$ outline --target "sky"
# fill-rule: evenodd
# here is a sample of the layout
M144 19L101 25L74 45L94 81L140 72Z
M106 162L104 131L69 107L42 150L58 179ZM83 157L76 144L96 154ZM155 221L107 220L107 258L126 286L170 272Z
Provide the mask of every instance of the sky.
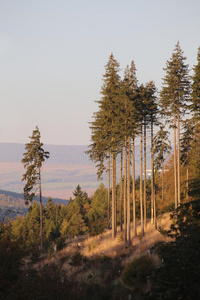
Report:
M156 87L160 90L164 73L163 69L170 58L178 39L191 69L196 64L197 50L200 45L200 0L133 0L129 1L67 0L0 0L0 142L11 143L27 143L32 132L36 125L40 128L43 144L66 145L88 145L90 141L90 134L89 123L92 119L93 113L99 109L95 101L101 98L102 75L106 72L104 67L107 62L111 51L120 64L121 70L120 74L123 78L124 69L133 59L136 65L139 83L145 83L151 80L155 81Z

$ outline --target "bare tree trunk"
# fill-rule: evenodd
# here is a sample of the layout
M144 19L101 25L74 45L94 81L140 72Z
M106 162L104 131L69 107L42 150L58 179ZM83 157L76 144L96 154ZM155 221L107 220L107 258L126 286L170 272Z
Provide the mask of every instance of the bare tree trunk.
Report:
M129 243L131 243L131 239L130 226L130 162L131 164L130 157L130 138L128 138L128 143L127 147L128 151L127 156L127 238Z
M188 202L189 195L188 191L189 193L189 169L187 164L186 177L186 197ZM187 155L188 157L188 152Z
M114 181L114 154L112 151L112 239L116 238L115 237L115 196Z
M108 229L110 229L110 151L108 154Z
M164 204L164 168L163 157L162 159L162 163L161 161L162 167L162 204Z
M178 177L177 175L178 183L178 207L180 204L180 191L181 193L180 188L180 120L179 111L177 111L177 136L178 134L177 139L177 157L178 155L177 160L177 169Z
M144 225L143 208L143 200L142 189L143 191L142 184L142 176L143 166L142 162L143 156L143 147L142 130L142 125L141 127L141 133L140 150L140 207L141 223L141 235L144 235Z
M136 205L135 188L135 142L133 138L133 141L132 158L133 174L133 236L136 237L137 235L136 218Z
M156 208L156 204L155 189L155 180L154 169L154 165L153 168L153 188L154 202L154 226L157 231L157 221Z
M154 222L154 156L153 139L153 122L151 122L151 224L155 223Z
M178 206L177 199L177 173L176 158L176 116L174 112L174 176L175 192L175 208L179 207Z
M145 229L147 225L146 214L146 120L144 123L144 223Z
M125 164L124 167L124 241L127 242L127 215L126 211L127 207L127 198L126 200L127 196L127 138L125 135L125 147L124 164Z
M39 168L39 187L40 203L40 236L41 242L40 249L42 253L43 251L43 218L42 209L43 211L42 202L42 198L41 183L41 177L40 166Z
M154 219L154 224L156 231L157 229L157 223L156 210L156 206L155 191L155 182L154 167L154 156L153 141L153 122L151 122L151 130L152 146L152 174L153 190L153 203Z
M123 147L121 150L121 159L120 174L120 227L121 231L123 230L122 217L122 206L123 190Z
M116 200L116 153L114 156L114 192L115 190L114 197L114 234L116 238L117 229L116 222L117 203Z

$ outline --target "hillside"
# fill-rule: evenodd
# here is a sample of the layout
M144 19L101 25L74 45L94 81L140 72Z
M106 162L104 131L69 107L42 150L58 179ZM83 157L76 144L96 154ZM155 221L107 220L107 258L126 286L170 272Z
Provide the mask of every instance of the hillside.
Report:
M29 207L30 206L25 204L24 198L23 194L8 191L0 190L0 220L7 216L11 216L15 219L17 215L25 215L27 212ZM68 200L59 199L55 198L52 198L53 202L56 203L61 204L65 204L65 206L68 202ZM48 197L43 197L43 203L44 205L48 202ZM39 202L39 197L35 197L35 201Z

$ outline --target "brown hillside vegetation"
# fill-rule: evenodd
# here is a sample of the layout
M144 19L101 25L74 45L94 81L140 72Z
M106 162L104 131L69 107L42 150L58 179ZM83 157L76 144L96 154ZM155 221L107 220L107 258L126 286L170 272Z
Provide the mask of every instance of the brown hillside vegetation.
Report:
M104 233L94 237L80 236L66 241L66 247L60 251L55 252L52 246L52 252L48 252L48 257L44 259L35 265L36 269L56 267L68 278L74 282L76 289L72 291L73 297L84 297L82 299L90 299L88 295L92 292L95 287L101 288L106 294L112 286L114 289L112 299L120 300L124 296L128 297L131 291L128 283L126 283L126 276L128 276L129 266L137 260L141 258L143 266L141 270L145 270L145 274L153 271L147 271L149 263L151 270L160 266L162 262L154 249L154 245L160 242L167 242L172 239L162 234L157 230L155 230L153 225L148 222L144 237L140 237L140 227L138 224L138 236L132 240L132 244L124 244L123 236L118 226L117 237L114 241L111 237L111 230L104 231ZM149 291L151 286L149 282L146 278L144 282L139 282L139 285L134 287L134 295L135 299L142 299L142 295ZM170 215L171 214L167 213L158 219L158 228L164 230L168 230L171 224ZM100 296L104 297L100 290L97 290ZM86 292L87 296L81 294Z
M62 250L56 253L50 258L44 260L42 264L56 263L57 265L61 260L70 259L62 266L67 269L67 265L71 265L71 258L78 253L83 257L89 259L97 257L107 256L114 259L120 256L124 257L122 260L122 265L126 265L127 263L140 256L148 254L155 244L159 242L167 242L171 240L168 236L162 235L159 231L154 229L154 225L148 222L144 237L140 237L140 225L138 225L138 236L132 240L132 244L124 244L123 238L123 234L118 226L117 234L117 238L113 240L111 237L111 230L107 230L102 234L98 235L94 237L80 236L70 240L66 240L66 247ZM169 229L171 224L170 213L167 213L158 219L158 228L161 228L165 230Z

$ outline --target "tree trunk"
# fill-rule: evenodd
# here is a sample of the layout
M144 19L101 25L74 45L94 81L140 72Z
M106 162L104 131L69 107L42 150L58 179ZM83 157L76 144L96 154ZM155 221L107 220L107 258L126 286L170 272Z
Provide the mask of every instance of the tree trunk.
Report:
M114 234L116 238L117 229L116 222L117 203L116 202L116 153L114 156Z
M133 174L133 236L136 237L137 235L136 218L136 205L135 188L135 147L134 138L133 141L132 158Z
M121 150L121 159L120 174L120 227L121 231L123 230L122 217L122 207L123 191L123 147Z
M108 229L110 229L110 151L108 154Z
M127 208L127 198L126 200L127 196L127 138L125 135L125 146L124 163L124 241L127 242L127 214L126 210Z
M151 122L151 224L155 223L154 222L154 156L153 139L153 122Z
M154 226L157 231L157 221L156 208L156 204L155 189L155 181L154 170L154 166L153 169L153 188L154 202Z
M114 182L114 154L112 151L112 239L116 238L115 237L115 197Z
M141 133L140 150L140 207L141 223L141 234L143 237L144 233L144 225L143 208L143 200L142 189L143 191L142 184L142 179L143 163L142 164L143 156L143 147L142 130L142 125L141 128Z
M189 169L187 164L186 175L186 196L187 202L189 197L188 191L189 189ZM187 155L188 157L188 152Z
M176 116L174 112L174 176L175 192L175 208L179 207L178 206L177 199L177 173L176 158Z
M131 243L131 239L130 226L130 163L131 165L130 156L130 138L128 138L128 143L127 147L128 151L127 156L127 238L129 243Z
M163 157L162 159L162 163L161 161L162 167L162 204L164 204L164 168Z
M145 229L147 225L146 214L146 120L144 123L144 223Z
M40 236L41 242L40 249L42 253L43 251L43 212L42 214L43 209L42 204L42 198L41 183L41 177L40 166L39 168L39 187L40 203Z
M155 182L154 167L154 153L153 149L154 151L153 146L153 122L151 122L151 130L152 146L152 174L153 190L153 204L154 220L154 224L156 231L157 229L157 225L156 210L156 206L155 191Z
M180 188L180 122L179 109L177 112L177 157L178 155L177 160L177 173L178 177L177 175L178 183L178 207L180 204L180 191L181 193Z

